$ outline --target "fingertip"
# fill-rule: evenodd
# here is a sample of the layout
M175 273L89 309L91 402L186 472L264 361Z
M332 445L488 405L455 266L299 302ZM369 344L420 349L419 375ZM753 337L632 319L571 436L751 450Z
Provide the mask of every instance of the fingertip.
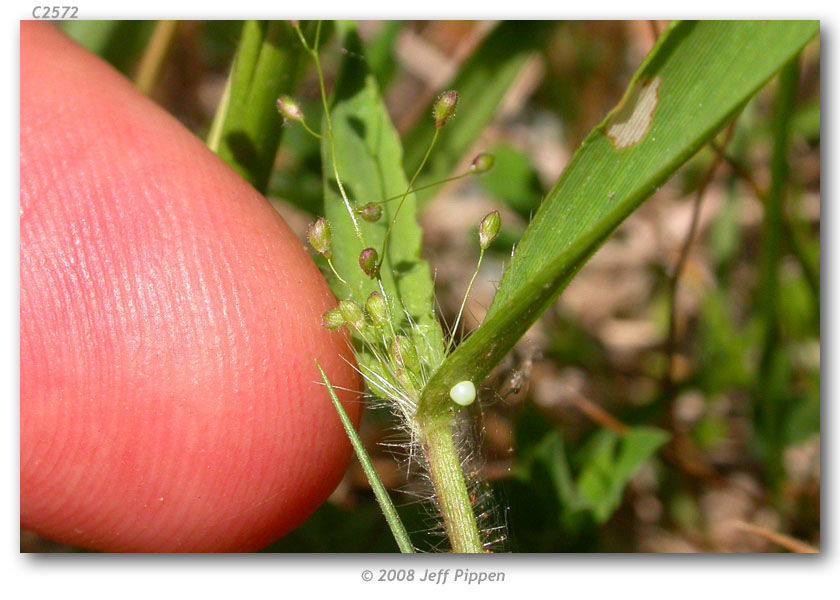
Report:
M346 436L313 363L317 357L335 386L356 389L359 383L346 337L320 327L320 317L336 300L300 242L265 200L178 122L134 90L130 82L46 23L21 23L21 523L48 537L94 549L130 551L236 551L257 549L298 525L328 496L342 476L351 452ZM357 421L361 406L350 392L339 392L349 414Z

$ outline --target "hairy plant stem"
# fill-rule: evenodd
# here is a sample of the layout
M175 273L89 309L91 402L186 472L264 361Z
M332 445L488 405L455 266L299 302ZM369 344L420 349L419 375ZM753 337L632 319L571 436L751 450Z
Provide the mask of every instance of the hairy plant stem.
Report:
M452 551L458 553L483 553L484 551L457 450L452 435L453 415L447 411L445 414L428 417L419 423L430 477L432 481L447 535L452 546Z
M429 415L420 420L419 425L430 476L434 485L436 497L453 551L459 553L480 553L484 552L457 450L452 435L453 416L447 408L445 412ZM298 24L294 22L293 27L305 50L312 58L317 72L327 131L317 135L328 140L333 173L343 201L353 223L357 238L366 246L358 221L342 184L338 169L333 128L319 53L321 26L320 20L317 25L313 45L309 45ZM439 128L436 128L433 138L421 163L408 183L384 236L382 251L376 269L377 274L384 260L389 238L395 221L417 178L427 161L438 138ZM381 493L377 495L389 524L399 521L398 515L387 508L387 494ZM401 525L393 524L392 530L401 548L407 551L410 546L407 536L402 540ZM371 466L369 478L373 487L377 478ZM364 455L364 448L354 443L360 458ZM382 296L387 297L380 278L377 276ZM347 430L352 442L355 432ZM390 318L392 334L396 337ZM338 276L330 261L331 270Z

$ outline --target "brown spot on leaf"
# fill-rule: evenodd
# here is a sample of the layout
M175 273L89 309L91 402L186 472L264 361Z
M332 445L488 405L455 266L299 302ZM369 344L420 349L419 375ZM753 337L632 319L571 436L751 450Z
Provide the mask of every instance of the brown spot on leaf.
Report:
M611 116L606 127L606 133L617 150L623 149L636 144L642 140L650 127L655 109L658 103L658 89L661 82L661 77L657 76L643 84L636 84L632 90L628 93Z

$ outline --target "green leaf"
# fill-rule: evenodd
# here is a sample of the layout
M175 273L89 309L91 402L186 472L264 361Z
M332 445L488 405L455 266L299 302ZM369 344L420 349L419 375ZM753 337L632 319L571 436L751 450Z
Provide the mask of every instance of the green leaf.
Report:
M397 38L403 27L403 21L388 20L381 23L376 34L367 44L365 53L369 70L375 75L381 88L385 89L388 85L397 71L397 62L394 47Z
M404 193L409 185L402 168L402 150L399 138L386 110L375 76L366 71L364 62L357 58L362 52L361 43L355 31L351 29L342 44L348 51L338 82L331 114L337 168L352 209ZM391 327L379 333L387 338L383 346L388 347L394 333L404 332L410 337L429 376L437 368L443 358L443 334L433 310L433 282L428 264L420 258L422 233L415 216L415 200L413 194L408 194L394 223L381 271L381 285L390 304ZM383 205L383 215L377 223L370 223L355 217L363 239L357 235L353 221L338 188L333 167L329 140L325 137L321 148L324 173L325 213L333 232L332 260L337 271L347 284L332 277L330 286L340 299L352 299L362 305L371 292L380 290L378 282L364 274L359 265L359 255L364 248L372 247L381 252L386 230L397 209L398 200ZM359 357L362 367L378 371L383 366L364 347ZM387 395L386 390L373 390L382 395ZM327 130L326 120L322 130Z
M539 46L545 32L554 26L555 22L537 21L505 21L496 27L482 42L476 51L462 66L447 88L456 90L460 96L455 116L441 131L433 154L415 184L416 188L446 178L464 155L473 147L479 136L493 119L503 98L520 73L524 64ZM407 172L413 173L421 162L434 132L430 104L413 128L405 137L406 158L404 162ZM436 188L429 188L417 193L418 201L421 205L433 197Z
M756 432L762 449L764 468L772 487L776 489L783 477L784 431L791 404L796 400L790 394L788 386L792 369L782 343L780 324L781 305L780 298L780 268L781 248L784 243L784 204L789 182L789 168L788 159L791 125L799 76L798 59L791 59L780 74L773 124L774 146L770 164L771 176L770 189L764 201L764 227L762 243L760 297L756 299L764 321L763 341L757 379L753 391L753 403L756 415Z
M527 543L529 551L584 551L588 549L586 537L590 546L597 538L597 531L593 528L595 523L592 513L579 495L567 454L566 441L560 429L550 429L535 446L525 447L520 445L521 440L517 434L517 455L521 457L512 477L503 488L505 501L510 506L506 517L510 520L511 532L516 531L516 538Z
M557 518L569 525L580 518L580 512L589 512L596 522L602 523L608 520L619 506L626 486L638 470L670 437L668 433L653 427L640 426L630 429L625 435L606 430L601 430L593 434L577 457L581 463L576 479L569 462L563 436L559 430L555 429L548 432L539 443L527 452L525 463L519 468L519 477L533 485L542 473L549 478L560 508Z
M374 493L377 501L396 541L401 552L406 553L413 553L414 549L412 545L408 534L392 502L384 485L378 475L368 454L349 417L346 413L329 380L317 360L316 365L354 450Z
M123 73L129 75L142 51L145 47L151 35L155 25L155 21L72 20L71 20L61 21L61 28L66 34L91 52L101 57Z
M755 379L754 365L743 358L757 354L761 337L760 323L755 317L743 324L738 324L733 314L735 302L725 291L718 288L710 288L702 301L697 340L700 344L699 357L699 372L698 379L708 396L730 388L748 389Z
M620 505L625 487L639 469L671 437L665 432L653 427L636 427L621 435L609 430L598 431L591 442L590 451L578 477L577 486L581 501L586 504L600 523L606 522Z
M480 382L543 312L615 228L718 131L792 57L819 31L819 22L759 21L674 22L665 32L633 78L620 104L589 134L541 206L517 248L483 324L450 355L425 389L418 411L432 414L445 410L447 389L467 377Z
M208 138L208 146L227 162L259 191L265 191L280 141L283 121L276 108L276 100L282 94L291 93L298 74L302 47L293 29L287 21L248 21L244 24L240 42L222 101L215 116Z
M563 435L556 429L549 432L530 453L531 461L542 464L550 478L555 492L564 510L569 512L581 509L583 505L582 499L578 493L568 460ZM532 464L531 470L535 470Z

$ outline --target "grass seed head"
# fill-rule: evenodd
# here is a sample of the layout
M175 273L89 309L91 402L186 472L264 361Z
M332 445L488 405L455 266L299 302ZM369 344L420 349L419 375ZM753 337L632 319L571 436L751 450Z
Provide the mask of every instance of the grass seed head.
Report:
M291 121L297 121L299 122L304 120L304 114L298 103L288 95L282 95L276 100L278 110L282 116Z
M322 315L322 326L327 329L339 329L344 326L346 322L341 312L338 308L333 308Z
M396 337L392 346L392 354L396 363L402 365L411 371L418 371L420 368L420 363L418 355L414 346L409 338L402 335Z
M362 219L368 222L376 222L382 217L382 207L378 204L370 202L356 210Z
M343 300L339 302L338 309L345 322L350 325L356 330L361 332L365 327L364 315L360 306L351 300Z
M493 211L485 216L482 220L479 226L479 243L482 251L487 250L498 235L501 223L500 214L498 211Z
M328 221L324 217L319 217L316 221L312 222L307 228L306 233L306 237L309 243L313 248L317 252L328 259L332 257L331 248L331 240L332 242L331 228Z
M372 278L376 277L378 270L378 252L373 248L366 248L359 254L359 263L362 270L366 275Z
M454 114L458 100L458 94L455 90L451 90L442 93L437 99L433 107L433 117L435 121L435 127L438 129L442 128Z
M479 154L471 161L469 169L475 175L486 173L494 166L495 160L495 156L492 154L483 152Z
M374 291L369 296L365 304L365 309L373 325L378 327L384 325L387 321L388 315L386 299L379 292Z

